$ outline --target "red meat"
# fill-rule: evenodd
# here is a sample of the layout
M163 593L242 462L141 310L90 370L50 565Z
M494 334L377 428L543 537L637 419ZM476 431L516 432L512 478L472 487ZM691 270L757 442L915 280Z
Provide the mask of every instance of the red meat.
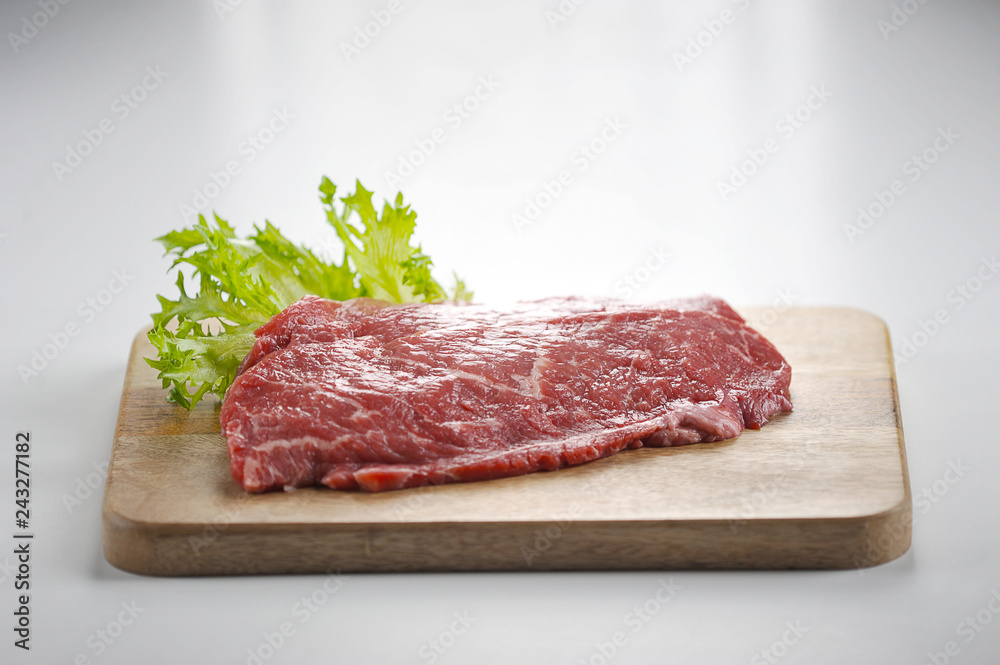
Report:
M228 443L233 477L249 492L323 484L331 488L376 491L513 476L590 461L629 448L691 444L734 438L746 427L757 429L775 414L792 408L789 396L791 369L776 349L723 301L707 297L650 305L568 298L524 303L502 310L476 305L448 304L393 305L365 298L339 303L309 296L287 308L257 331L257 340L224 400L220 421Z

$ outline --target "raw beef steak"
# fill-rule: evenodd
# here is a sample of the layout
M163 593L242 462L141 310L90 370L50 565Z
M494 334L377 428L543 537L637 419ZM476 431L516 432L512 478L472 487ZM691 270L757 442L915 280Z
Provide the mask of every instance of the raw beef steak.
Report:
M722 300L705 297L650 306L570 298L524 303L502 310L463 304L392 305L368 299L337 302L306 296L263 325L221 407L221 425L228 442L232 476L250 492L323 484L331 488L375 491L512 476L587 462L631 447L668 446L732 439L746 427L757 429L773 415L792 408L789 396L790 368L776 349Z

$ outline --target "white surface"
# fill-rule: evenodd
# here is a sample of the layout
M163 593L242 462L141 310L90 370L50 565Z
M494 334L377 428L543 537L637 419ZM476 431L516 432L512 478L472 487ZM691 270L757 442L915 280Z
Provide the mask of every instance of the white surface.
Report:
M1000 7L990 2L902 2L915 14L885 39L877 22L893 20L891 2L709 3L588 2L552 28L546 17L558 3L401 2L402 11L349 63L339 47L387 3L369 2L337 7L246 0L221 18L210 3L68 3L16 52L7 36L1 46L0 270L3 278L0 491L0 552L8 552L13 525L13 438L22 429L33 433L32 651L12 648L13 579L0 571L0 662L69 663L79 654L95 663L240 663L286 620L296 631L268 662L494 662L603 662L596 646L620 630L628 635L613 662L769 662L759 652L784 638L787 621L807 628L780 663L923 663L953 640L961 663L995 662L1000 654L1000 619L987 607L1000 582L996 427L1000 278L987 283L960 309L952 291L1000 249L995 197L1000 143ZM232 159L242 170L211 204L242 230L267 217L298 241L329 242L315 190L323 173L345 187L357 176L380 197L392 195L384 174L438 126L448 137L401 187L419 214L418 235L444 277L457 270L487 303L565 293L608 295L658 247L673 255L633 297L647 299L711 291L739 304L772 304L787 291L799 305L849 305L871 310L887 320L898 349L940 308L950 319L898 373L914 494L936 487L935 503L917 498L912 552L878 569L827 572L352 575L303 625L294 604L323 584L323 577L152 579L117 572L101 556L99 490L69 514L62 498L108 457L129 342L172 283L153 237L184 224L178 208ZM563 168L573 183L520 235L510 217ZM723 201L716 183L770 137L779 148L736 194ZM850 242L844 228L897 178L907 190L874 225ZM115 129L61 182L51 166L106 117ZM38 376L22 382L17 369L70 322L81 330ZM682 72L673 56L727 7L734 21ZM903 165L947 127L960 136L916 182ZM583 173L573 153L616 117L627 126ZM121 602L136 602L144 611L100 654L87 639L118 618ZM240 142L266 127L276 108L295 117L251 163ZM806 101L815 85L832 94L790 138L775 124ZM491 75L499 85L458 128L443 115ZM631 610L653 596L662 578L682 587L648 623L627 623ZM106 287L117 269L133 277L125 289L93 317L77 307ZM452 625L454 612L468 612L476 622L440 657L425 646ZM166 75L126 117L115 100L141 83L149 66ZM19 31L40 5L20 0L0 7L2 33ZM994 620L979 632L957 632L976 612ZM958 462L967 467L961 478L946 471Z

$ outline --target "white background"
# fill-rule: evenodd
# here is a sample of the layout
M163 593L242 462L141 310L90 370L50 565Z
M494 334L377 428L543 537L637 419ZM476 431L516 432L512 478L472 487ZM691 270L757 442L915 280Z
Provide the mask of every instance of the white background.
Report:
M345 188L358 178L380 198L396 194L386 176L438 127L446 137L400 186L419 214L418 235L443 281L456 270L486 303L558 294L615 295L626 275L646 279L632 298L643 300L708 292L742 305L772 305L783 293L798 305L846 305L867 309L887 320L897 352L908 342L921 345L897 370L915 504L913 550L891 564L862 572L705 572L352 575L268 662L430 663L427 648L464 611L476 621L437 662L602 662L595 645L627 630L613 662L768 662L759 652L782 639L789 621L808 630L779 660L783 663L924 663L954 640L952 663L998 662L1000 621L987 607L1000 582L997 405L999 280L975 282L981 262L1000 251L997 211L1000 81L1000 7L990 2L728 2L588 2L563 17L556 2L407 2L362 50L344 50L386 2L324 3L244 1L228 13L209 3L69 2L35 31L24 27L41 8L37 1L5 2L0 10L0 269L3 281L0 353L0 542L13 532L13 439L18 430L33 434L32 652L12 648L13 578L0 570L0 662L69 663L79 654L95 663L243 663L324 579L310 576L215 579L146 579L114 570L102 558L99 489L70 511L64 501L109 454L129 343L173 283L154 237L185 224L181 211L233 159L241 170L209 203L243 232L267 218L298 242L330 243L316 189L323 173ZM669 577L682 589L636 634L623 621ZM512 219L563 169L573 180L520 234ZM75 322L81 331L34 377L18 373L53 335ZM100 654L87 643L133 600L144 611ZM779 149L726 197L718 186L770 138ZM846 230L897 178L906 190L859 234ZM243 141L267 127L277 109L294 117L251 162ZM624 127L584 171L573 156L615 119ZM57 167L104 119L115 127L69 172ZM85 300L101 296L116 270L127 274L127 288L91 315ZM967 642L960 623L977 613L993 620ZM672 256L654 273L640 270L654 248ZM456 127L444 114L462 102L477 108ZM939 309L948 319L928 336L920 328ZM495 90L472 101L480 76L497 82ZM715 37L707 26L726 9L731 22ZM943 153L932 148L939 131L957 136ZM915 172L906 162L928 150L929 168ZM777 123L797 111L803 120L792 134ZM164 75L136 94L149 66ZM144 97L124 118L120 96ZM953 289L966 283L979 291L967 299ZM829 98L802 109L816 88ZM13 562L7 545L1 545L0 565Z

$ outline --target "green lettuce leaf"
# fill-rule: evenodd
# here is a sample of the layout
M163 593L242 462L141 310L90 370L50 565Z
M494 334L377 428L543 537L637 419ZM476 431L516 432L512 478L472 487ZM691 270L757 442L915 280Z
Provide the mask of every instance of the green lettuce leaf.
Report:
M158 295L160 311L152 314L153 326L147 337L157 351L157 357L145 359L157 371L169 400L191 410L207 393L223 397L236 376L236 370L255 342L254 330L307 293L338 301L365 296L397 303L434 302L448 299L471 300L473 294L457 276L451 294L431 276L432 261L411 241L417 216L398 194L394 206L386 202L379 216L371 202L372 194L357 181L355 193L336 200L336 186L324 176L319 189L329 222L346 248L340 264L325 261L310 250L287 239L270 221L246 238L239 238L230 224L215 214L212 222L199 215L198 223L156 238L174 260L169 270L177 270L177 300ZM186 292L183 267L198 281L198 292L191 296Z

